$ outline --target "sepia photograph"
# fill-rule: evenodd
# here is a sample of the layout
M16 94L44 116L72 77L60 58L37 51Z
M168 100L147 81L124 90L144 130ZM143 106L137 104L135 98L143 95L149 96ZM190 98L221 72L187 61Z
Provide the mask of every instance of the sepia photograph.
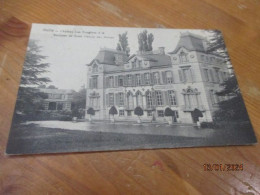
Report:
M80 152L167 148L215 146L240 145L249 145L257 142L227 50L222 33L218 30L208 30L108 27L33 24L29 40L15 108L6 151L8 155L27 154Z

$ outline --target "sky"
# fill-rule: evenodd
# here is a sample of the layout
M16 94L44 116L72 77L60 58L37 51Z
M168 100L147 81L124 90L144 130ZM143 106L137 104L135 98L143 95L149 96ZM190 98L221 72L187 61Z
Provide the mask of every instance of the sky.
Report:
M138 49L138 41L137 37L139 33L146 29L150 33L154 34L153 48L155 51L159 47L165 47L165 51L166 53L174 50L178 42L179 38L181 32L186 32L188 31L203 36L207 36L207 33L201 30L173 29L139 28L98 27L88 26L58 25L34 24L33 25L30 36L30 39L38 40L38 45L41 46L41 55L47 56L45 61L51 65L47 68L49 72L41 76L46 76L50 78L52 82L47 85L54 85L61 89L70 89L79 90L82 85L84 85L87 79L87 66L96 56L101 48L108 48L115 49L118 42L118 35L127 32L129 46L131 55L135 53Z

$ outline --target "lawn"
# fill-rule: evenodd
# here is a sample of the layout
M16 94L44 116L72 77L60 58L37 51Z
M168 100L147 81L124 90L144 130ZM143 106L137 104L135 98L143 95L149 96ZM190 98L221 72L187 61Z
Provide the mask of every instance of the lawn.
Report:
M161 135L139 134L118 133L112 132L81 131L77 130L68 130L53 128L40 127L34 124L29 124L25 125L13 125L7 147L7 154L24 154L47 153L72 152L115 150L147 149L152 148L167 148L182 147L203 146L232 145L247 144L255 140L255 136L249 136L247 129L237 130L216 131L208 137L193 137L181 136ZM200 131L197 128L196 131Z

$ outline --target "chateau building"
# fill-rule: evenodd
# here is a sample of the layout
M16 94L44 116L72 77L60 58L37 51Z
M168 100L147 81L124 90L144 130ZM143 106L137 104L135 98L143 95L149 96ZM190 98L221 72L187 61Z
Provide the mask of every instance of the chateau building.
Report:
M46 97L48 98L44 99L43 106L43 110L49 110L53 111L58 110L71 110L71 104L73 95L73 91L71 90L59 89L43 88L39 88L40 92L44 93L48 96Z
M218 107L218 102L222 100L215 93L221 89L221 83L228 78L229 75L226 63L222 57L207 52L207 40L203 37L186 32L181 34L180 39L175 49L171 52L166 54L162 46L157 51L145 52L139 52L129 57L123 52L110 49L101 49L95 58L88 64L87 79L88 77L86 100L87 109L91 107L95 110L94 119L109 119L109 109L114 105L119 113L115 116L116 120L136 120L137 116L134 114L134 110L138 105L143 109L144 115L140 117L143 120L153 120L162 121L166 119L164 115L166 107L172 108L179 123L191 123L196 122L192 116L192 112L196 109L200 110L204 116L198 119L201 121L212 121L213 113Z

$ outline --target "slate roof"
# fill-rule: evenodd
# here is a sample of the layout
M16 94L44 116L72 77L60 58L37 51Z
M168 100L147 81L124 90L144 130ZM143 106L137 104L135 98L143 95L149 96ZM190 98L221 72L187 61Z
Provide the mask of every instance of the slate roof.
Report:
M158 66L166 65L170 65L171 64L171 60L170 56L163 54L142 54L144 55L137 54L136 56L145 60L146 61L150 61L151 67Z
M121 55L123 56L123 60L124 62L126 61L128 57L127 56L124 51L119 51L111 49L104 48L103 50L102 48L94 59L90 64L95 60L99 63L101 64L105 64L116 65L115 60L115 55Z
M170 52L169 53L169 54L173 54L177 52L182 47L190 51L195 51L206 52L206 48L204 47L203 42L204 38L198 35L193 34L189 32L186 32L181 34L180 39L174 51Z

